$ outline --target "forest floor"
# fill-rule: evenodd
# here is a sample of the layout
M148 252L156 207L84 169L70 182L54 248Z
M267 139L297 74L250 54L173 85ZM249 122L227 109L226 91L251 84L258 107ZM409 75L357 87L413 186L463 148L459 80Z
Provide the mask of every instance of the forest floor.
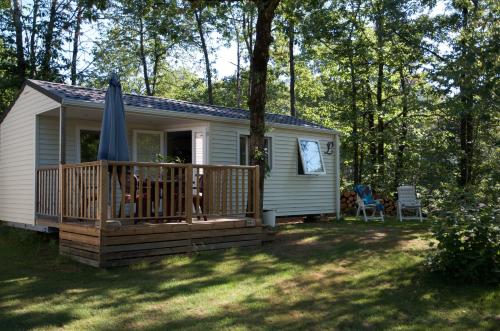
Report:
M281 226L274 242L255 249L245 248L170 257L155 265L141 264L125 268L95 269L58 256L57 237L0 226L0 325L2 330L53 330L124 330L133 329L156 330L269 330L276 329L299 330L349 330L372 329L423 330L433 329L446 330L500 329L500 287L458 284L428 273L425 268L425 256L429 248L429 222L400 224L392 219L385 223L348 220L340 222L298 224Z

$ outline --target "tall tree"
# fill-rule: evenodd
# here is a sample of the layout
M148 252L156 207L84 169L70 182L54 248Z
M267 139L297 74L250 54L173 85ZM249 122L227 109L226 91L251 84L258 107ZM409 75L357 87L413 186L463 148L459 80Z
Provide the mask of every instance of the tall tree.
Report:
M292 20L291 22L290 20L288 28L288 34L289 42L288 40L289 60L289 66L290 80L289 84L290 94L290 115L296 117L296 108L295 85L295 57L294 53L295 35L295 26Z
M460 66L461 72L459 76L460 101L462 105L460 113L460 123L459 130L460 148L461 152L459 160L460 175L458 181L460 186L465 187L472 182L473 177L474 137L475 128L473 114L473 100L474 96L470 78L467 74L469 66L473 66L475 59L474 53L470 48L470 25L469 21L472 15L476 14L480 0L472 0L471 2L467 1L459 2L456 4L461 12L461 20L462 30L459 42L460 62L462 65Z
M283 1L281 8L282 23L284 32L288 40L288 61L289 83L289 114L294 117L297 116L296 107L296 76L295 61L296 56L295 51L297 22L299 22L298 13L300 4L295 1Z
M242 29L243 37L247 51L248 60L251 62L253 50L254 50L254 42L256 31L255 24L256 26L255 17L255 11L256 9L253 1L247 1L242 8L242 20L243 24ZM251 74L248 77L248 86L247 95L250 99L251 89Z
M143 7L141 5L141 11L139 14L139 33L138 31L139 39L139 56L142 64L144 81L146 90L146 94L150 96L153 95L150 82L149 75L148 64L146 56L145 47L145 36L146 32L144 26L144 20L142 11Z
M15 31L16 48L17 64L18 75L21 82L25 76L26 66L24 54L23 35L23 26L21 16L22 18L22 9L21 4L19 0L13 0L13 7L12 14Z
M76 2L74 16L74 24L72 56L70 67L70 77L72 85L76 85L78 74L77 70L79 53L80 51L80 41L82 33L81 29L84 22L84 20L93 21L97 20L98 16L98 11L104 11L108 5L107 0L75 0Z
M377 164L379 177L383 177L385 170L385 159L384 114L383 86L385 77L384 78L385 54L384 50L385 38L385 14L384 1L377 1L373 4L374 8L375 23L376 45L376 64L377 68L376 99L377 121Z
M77 76L77 65L79 46L80 39L81 27L83 16L84 8L82 3L78 2L76 8L76 20L73 41L73 47L71 65L71 84L76 86Z
M266 101L266 88L270 46L272 42L272 24L276 8L281 0L253 0L257 7L256 37L251 59L250 82L250 96L249 100L250 118L250 164L257 165L263 170L260 172L259 185L261 193L260 210L262 210L263 202L264 183L266 166L264 157L265 149L264 137L266 128L265 123Z
M406 141L408 133L408 125L407 120L409 109L409 102L407 78L405 74L402 64L398 69L400 82L400 87L402 95L402 104L401 121L401 125L399 141L396 158L394 182L394 191L396 191L397 187L402 184L401 181L402 173L404 165L404 154L406 147Z
M34 78L36 69L36 37L38 30L38 26L37 22L39 13L40 5L40 0L34 0L33 5L32 23L31 30L30 40L29 55L29 62L30 66L29 71L30 72L29 76Z
M209 55L208 51L208 47L205 38L205 34L203 26L203 8L197 8L194 10L194 14L197 26L197 29L200 41L200 45L203 52L204 59L207 83L208 101L209 104L213 104L214 101L213 96L213 90L212 75Z
M54 32L57 18L58 2L57 0L51 0L50 5L49 16L49 20L47 24L47 29L45 33L44 42L44 52L43 57L41 62L40 75L41 79L52 80L53 78L53 72L51 67L51 63L53 56L54 46L53 42L54 38Z
M235 90L236 96L236 104L239 109L241 106L242 99L241 76L241 49L242 35L240 25L237 17L238 13L237 8L232 7L230 12L231 16L231 21L233 28L234 26L235 32L234 38L236 45L236 92Z
M167 66L166 61L175 58L174 53L181 46L193 45L193 36L195 31L191 21L187 17L187 9L179 6L176 0L160 2L149 0L145 1L121 0L110 4L106 11L111 18L104 27L103 36L96 45L94 51L94 62L92 66L92 76L99 81L103 81L109 75L109 71L114 71L120 74L123 79L122 83L125 88L131 82L130 88L136 93L143 93L149 95L157 95L157 86L161 81L163 71ZM99 68L106 68L104 73ZM139 75L139 80L134 76Z
M358 127L359 116L358 107L358 80L355 62L355 55L356 57L354 46L354 31L357 25L358 14L360 9L360 1L358 1L355 7L354 13L350 15L349 30L347 44L347 50L350 76L351 96L352 127L353 149L353 175L354 183L361 183L360 149Z

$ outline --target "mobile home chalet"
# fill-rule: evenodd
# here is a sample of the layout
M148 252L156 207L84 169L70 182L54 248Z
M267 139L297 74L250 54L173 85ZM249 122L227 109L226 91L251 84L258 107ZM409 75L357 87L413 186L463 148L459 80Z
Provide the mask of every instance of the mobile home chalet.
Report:
M59 227L65 220L94 221L167 218L172 216L199 219L201 214L208 220L238 215L248 217L258 193L255 187L256 168L248 166L249 150L249 111L147 96L124 94L130 164L105 164L106 168L96 160L104 101L105 90L88 88L35 80L26 80L15 102L0 118L0 219L13 225L40 230ZM339 214L339 136L337 132L298 118L276 114L267 114L266 150L269 167L265 182L264 209L276 210L277 216ZM181 160L181 164L154 163L153 159L158 153ZM192 209L186 197L196 202ZM105 188L111 193L103 193Z

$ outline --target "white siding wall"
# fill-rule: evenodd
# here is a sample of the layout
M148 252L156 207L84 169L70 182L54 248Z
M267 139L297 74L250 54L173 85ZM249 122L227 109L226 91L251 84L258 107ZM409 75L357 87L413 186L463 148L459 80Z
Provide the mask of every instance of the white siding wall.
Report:
M37 150L38 154L38 165L42 166L47 165L54 165L58 164L59 158L59 118L54 117L50 117L39 115L38 118Z
M59 118L40 115L38 121L38 140L39 144L38 149L39 153L38 157L39 165L49 165L58 164L59 156ZM79 130L100 130L101 123L100 120L80 120L70 118L66 120L66 164L75 163L79 161L77 155L79 151L77 146ZM129 154L132 159L133 155L133 134L134 130L145 130L162 131L166 129L172 129L176 126L164 126L158 125L154 127L142 124L128 123L127 130L127 134L129 149ZM192 128L202 141L200 142L195 139L193 144L196 150L195 159L200 163L204 162L202 153L204 146L203 141L204 129L197 126ZM66 111L70 112L71 108Z
M59 117L51 117L40 115L38 121L38 165L51 165L58 164L59 160ZM100 130L100 121L95 121L83 120L67 119L65 132L66 136L66 163L70 164L78 162L77 154L78 154L77 142L79 130ZM129 148L131 149L132 136L131 131L128 136L129 142Z
M234 126L230 124L215 123L211 123L209 128L208 139L209 140L208 161L211 164L231 165L239 164L238 146L239 142L239 130L244 130L244 127Z
M4 120L0 125L0 220L30 224L34 224L35 168L35 158L36 114L48 110L58 107L58 103L31 88L26 86L22 94Z
M38 137L37 141L38 145L38 166L59 164L59 118L40 115L38 119ZM78 128L85 129L99 129L99 122L95 121L67 119L65 132L66 136L66 163L77 163L77 147L76 143L77 139L77 132Z
M264 208L278 209L279 216L327 213L334 213L337 199L335 156L335 152L329 155L323 154L327 149L327 142L335 140L333 135L327 134L285 129L274 129L267 135L272 137L273 168L265 183ZM209 127L208 138L208 163L215 164L239 164L239 134L248 134L248 126L212 122ZM315 138L320 141L327 174L320 176L310 176L298 175L297 170L298 155L297 144L297 137ZM56 164L58 160L58 118L39 118L39 141L47 144L39 147L40 151L39 159L41 164ZM68 119L66 131L66 151L67 163L77 162L76 153L77 128L99 128L99 121L87 121ZM162 128L156 128L133 125L130 123L128 129L129 148L132 149L132 135L133 129L140 129L161 130Z
M272 151L273 165L271 173L266 179L264 197L264 208L277 209L279 216L328 213L334 213L338 191L336 187L336 181L335 152L329 155L323 154L327 149L327 143L334 140L334 135L313 133L303 131L275 128L266 135L272 137ZM211 164L239 164L239 152L238 141L239 134L248 134L248 128L244 126L238 126L227 124L211 123L209 131L209 156ZM327 175L313 176L298 175L297 165L298 160L297 137L315 138L320 141Z

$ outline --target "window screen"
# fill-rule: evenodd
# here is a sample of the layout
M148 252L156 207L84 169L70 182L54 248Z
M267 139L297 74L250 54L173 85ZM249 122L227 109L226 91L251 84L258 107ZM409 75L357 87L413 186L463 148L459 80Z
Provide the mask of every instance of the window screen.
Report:
M97 157L100 139L100 132L92 130L80 130L80 162L89 162L96 161Z
M302 166L303 174L309 175L314 174L325 174L325 170L323 161L321 153L321 147L319 141L317 140L301 138L298 138L299 150L301 166Z
M162 141L163 137L162 133L148 132L136 132L136 158L138 162L150 162L154 160L156 155L162 153Z
M248 154L248 141L247 136L242 136L244 135L240 136L239 146L240 158L240 165L246 165L249 163Z

